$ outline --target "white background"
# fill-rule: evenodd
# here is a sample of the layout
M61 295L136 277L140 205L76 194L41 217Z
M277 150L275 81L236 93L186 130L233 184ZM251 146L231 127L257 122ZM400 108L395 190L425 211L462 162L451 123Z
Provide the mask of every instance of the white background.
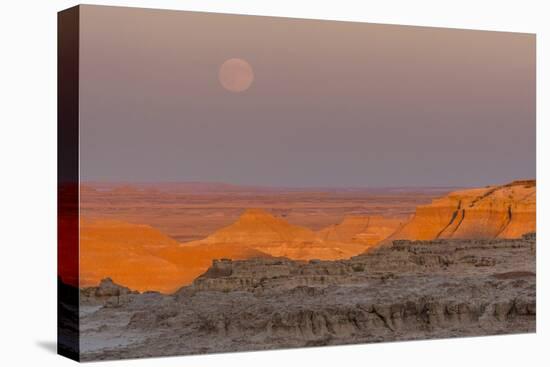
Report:
M55 354L56 327L56 11L78 4L74 1L50 0L10 0L0 4L0 127L0 199L0 245L2 250L0 258L1 283L0 294L0 364L5 366L26 365L69 365L74 363ZM522 366L550 365L548 275L548 232L544 226L549 224L548 157L550 141L548 122L550 46L550 11L544 7L547 1L499 1L389 0L376 2L336 0L330 1L276 0L117 1L92 1L96 4L117 5L279 16L480 29L537 33L537 159L538 201L537 334L362 345L245 353L108 362L103 365L124 366L214 366L222 363L226 366L351 365L463 366L467 365Z

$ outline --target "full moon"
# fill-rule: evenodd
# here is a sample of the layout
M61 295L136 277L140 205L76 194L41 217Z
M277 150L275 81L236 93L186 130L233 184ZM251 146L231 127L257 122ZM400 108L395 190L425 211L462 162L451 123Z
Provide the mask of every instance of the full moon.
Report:
M232 58L225 61L220 67L218 76L220 83L226 90L237 93L247 90L251 85L254 79L254 74L251 65L245 60L237 58Z

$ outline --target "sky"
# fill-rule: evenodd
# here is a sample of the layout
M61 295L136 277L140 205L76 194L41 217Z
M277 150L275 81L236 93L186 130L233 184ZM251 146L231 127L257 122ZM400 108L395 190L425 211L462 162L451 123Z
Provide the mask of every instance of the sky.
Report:
M83 181L161 182L200 181L292 187L482 186L535 177L535 35L527 34L312 20L92 6L82 6L80 22L80 174ZM248 89L236 93L224 88L217 75L226 60L235 58L247 61L255 76Z

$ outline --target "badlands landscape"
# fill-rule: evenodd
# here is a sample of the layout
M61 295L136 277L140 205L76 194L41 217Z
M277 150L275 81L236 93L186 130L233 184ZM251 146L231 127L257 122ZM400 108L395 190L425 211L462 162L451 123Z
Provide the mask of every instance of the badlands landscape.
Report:
M81 188L80 249L80 286L94 286L107 277L138 291L156 291L170 293L191 282L208 269L213 260L221 258L241 259L283 256L298 260L321 259L343 259L360 253L384 239L412 216L417 206L428 203L451 190L438 188L406 189L281 189L213 184L186 184L122 185L90 184Z
M82 207L80 242L80 352L83 360L107 359L400 340L528 332L535 332L536 308L535 278L536 184L532 179L502 185L463 189L298 190L294 191L259 188L225 187L129 187L88 186L81 189ZM191 218L177 226L178 218Z

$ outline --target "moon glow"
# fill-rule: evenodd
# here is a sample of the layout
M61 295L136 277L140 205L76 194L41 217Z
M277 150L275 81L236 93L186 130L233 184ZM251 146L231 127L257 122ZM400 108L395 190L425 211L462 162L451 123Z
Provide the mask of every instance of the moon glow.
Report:
M236 93L243 92L249 88L254 80L254 74L251 65L245 60L237 58L232 58L225 61L221 66L219 70L218 77L221 85L228 91Z

